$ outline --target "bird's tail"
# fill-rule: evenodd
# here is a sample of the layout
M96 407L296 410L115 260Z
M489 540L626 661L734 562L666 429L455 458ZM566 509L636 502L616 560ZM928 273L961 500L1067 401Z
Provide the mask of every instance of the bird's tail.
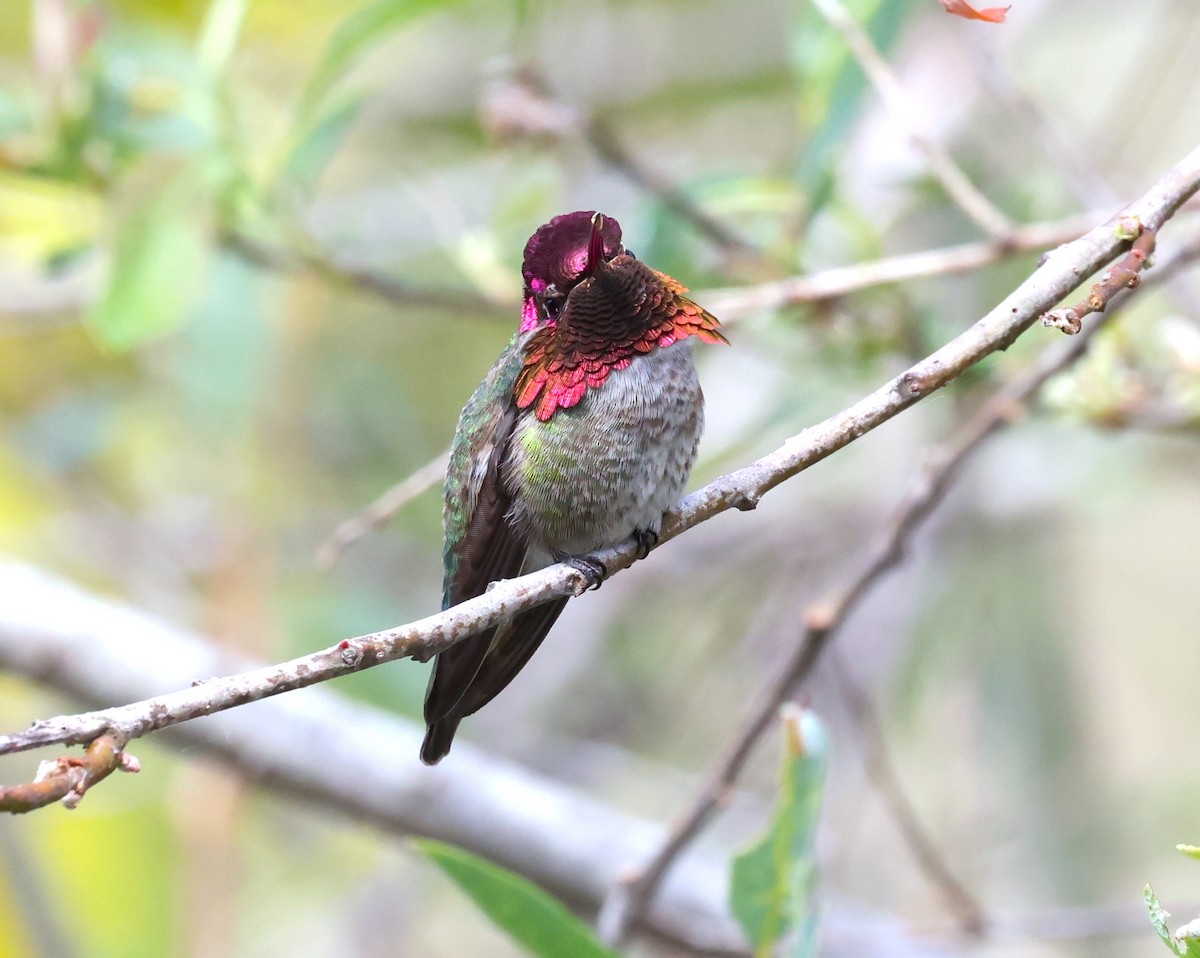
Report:
M453 739L460 722L460 718L446 718L429 724L420 751L420 759L427 765L436 765L450 750Z
M425 702L425 717L428 727L420 755L425 764L435 764L448 753L460 720L479 710L508 685L537 649L568 601L564 597L522 613L505 625L468 638L438 655Z

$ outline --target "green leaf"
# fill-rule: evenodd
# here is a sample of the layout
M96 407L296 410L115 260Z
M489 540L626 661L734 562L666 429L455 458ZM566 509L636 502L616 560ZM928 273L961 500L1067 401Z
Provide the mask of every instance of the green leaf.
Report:
M1175 954L1181 958L1200 958L1200 918L1181 927L1172 935L1166 921L1169 915L1162 907L1157 897L1148 884L1144 887L1144 898L1151 922L1163 943Z
M756 956L771 956L777 942L794 929L798 938L793 953L798 958L816 955L816 917L811 911L808 900L815 877L812 846L826 771L826 735L814 713L790 708L783 716L785 746L780 781L780 793L770 827L762 840L733 861L730 907L752 943Z
M314 185L340 147L350 127L357 118L364 98L359 94L353 94L342 99L324 112L315 123L297 129L298 138L284 162L281 176L294 185L306 190Z
M1147 884L1144 889L1144 899L1149 915L1152 924L1160 938L1167 947L1177 954L1181 954L1169 931L1166 921L1169 915L1162 907L1157 897L1152 890L1151 886Z
M814 28L810 20L802 18L795 31L793 60L800 84L814 90L819 103L810 104L809 111L822 113L811 140L807 143L799 159L797 177L810 205L810 217L826 205L832 194L838 152L858 121L869 84L859 64L849 53L840 37L835 37L831 28ZM894 47L907 16L916 7L907 0L879 0L875 9L865 20L865 27L876 47L885 55ZM838 44L839 56L816 77L809 66L816 45Z
M1195 859L1200 860L1200 846L1184 844L1180 844L1176 846L1177 850L1186 855Z
M94 191L76 184L41 176L29 175L0 168L0 255L33 262L49 262L59 266L59 258L75 255L92 245L101 227L103 208Z
M417 841L417 846L441 868L478 906L493 922L509 934L525 951L541 958L617 958L616 954L597 941L588 927L572 915L561 903L529 881L485 860L453 846L427 839Z
M176 328L202 289L210 248L210 228L205 201L207 194L195 171L188 170L178 174L144 204L120 219L113 246L112 259L105 287L86 317L86 323L101 344L116 350L128 350Z
M355 62L374 45L395 31L429 12L455 4L460 0L376 0L347 17L335 31L321 60L314 71L302 96L298 115L303 119L314 116L323 99Z
M246 0L211 0L197 45L197 63L204 77L211 83L224 74L236 49L246 14Z

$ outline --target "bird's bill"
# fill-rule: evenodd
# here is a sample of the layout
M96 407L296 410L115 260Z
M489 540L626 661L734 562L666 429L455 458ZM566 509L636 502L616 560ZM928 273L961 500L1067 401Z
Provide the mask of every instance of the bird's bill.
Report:
M603 213L598 212L593 215L591 222L591 231L585 275L592 276L604 261L604 239L602 231L605 221Z

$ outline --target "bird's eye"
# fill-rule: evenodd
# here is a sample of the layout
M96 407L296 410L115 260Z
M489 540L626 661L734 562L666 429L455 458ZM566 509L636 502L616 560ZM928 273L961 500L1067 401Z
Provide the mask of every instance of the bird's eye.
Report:
M560 314L566 298L560 294L554 294L544 297L543 304L547 317L552 320L556 319Z

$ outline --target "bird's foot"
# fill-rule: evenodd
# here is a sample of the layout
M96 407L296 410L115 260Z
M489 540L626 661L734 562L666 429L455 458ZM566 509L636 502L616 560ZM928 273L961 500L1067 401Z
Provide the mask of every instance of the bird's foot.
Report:
M568 564L584 578L585 584L583 591L591 589L598 589L607 575L607 566L592 555L577 555L555 554L554 558L558 561Z
M658 532L652 529L646 529L636 528L633 533L633 537L636 543L636 558L640 560L646 558L651 550L659 542L659 536Z

